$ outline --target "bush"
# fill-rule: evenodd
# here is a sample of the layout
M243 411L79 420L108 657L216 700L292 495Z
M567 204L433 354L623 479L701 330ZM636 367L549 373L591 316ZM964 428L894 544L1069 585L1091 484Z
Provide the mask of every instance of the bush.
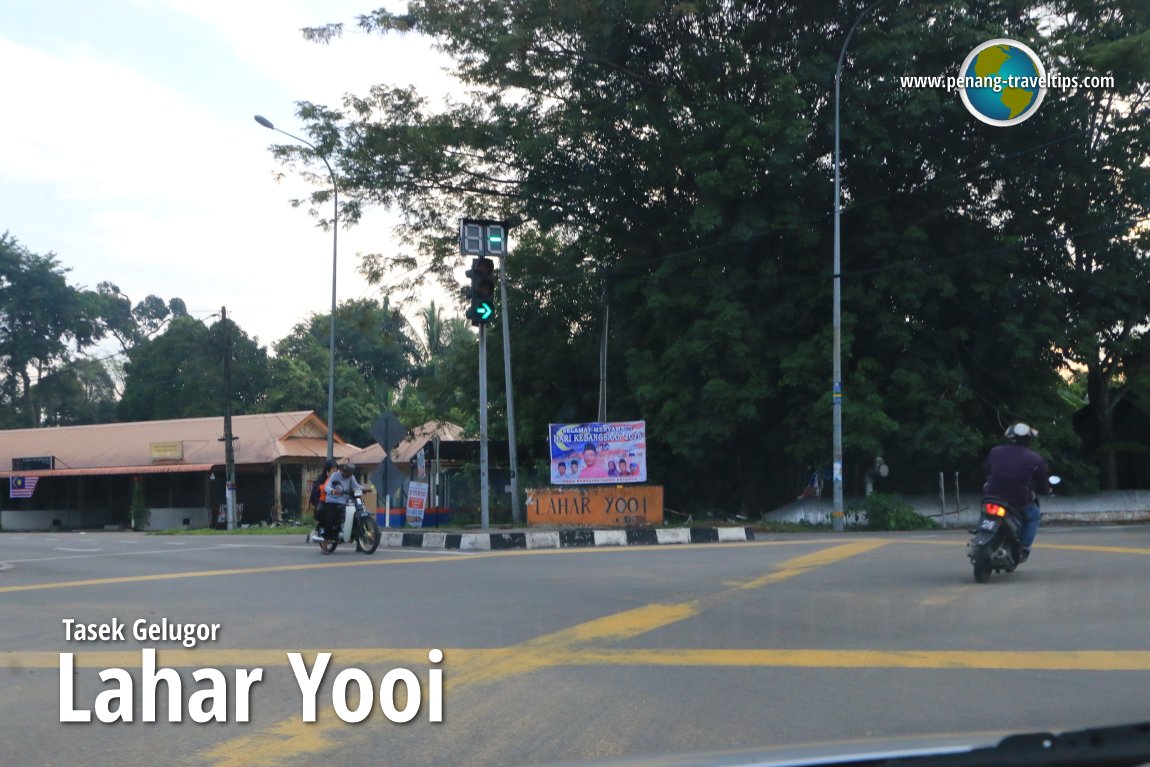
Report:
M130 513L133 530L143 530L148 527L150 520L150 509L147 504L144 495L143 482L137 479L133 484L132 497Z
M886 531L936 529L937 525L932 519L919 515L910 504L891 495L876 493L867 497L862 507L852 507L848 512L858 521L861 517L865 517L867 529Z

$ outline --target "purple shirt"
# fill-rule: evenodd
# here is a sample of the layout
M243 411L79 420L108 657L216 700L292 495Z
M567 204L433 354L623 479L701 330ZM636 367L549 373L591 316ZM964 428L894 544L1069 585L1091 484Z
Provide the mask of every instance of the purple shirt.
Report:
M1029 448L1016 444L1004 444L992 448L984 465L987 479L983 489L984 495L998 497L1020 510L1030 505L1035 499L1037 493L1047 494L1051 492L1048 467L1041 456Z

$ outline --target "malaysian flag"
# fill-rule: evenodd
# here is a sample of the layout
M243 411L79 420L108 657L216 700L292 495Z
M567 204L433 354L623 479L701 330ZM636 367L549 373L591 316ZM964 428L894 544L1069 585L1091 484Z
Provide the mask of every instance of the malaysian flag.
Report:
M10 498L31 498L38 483L39 477L32 476L28 477L20 476L10 477Z

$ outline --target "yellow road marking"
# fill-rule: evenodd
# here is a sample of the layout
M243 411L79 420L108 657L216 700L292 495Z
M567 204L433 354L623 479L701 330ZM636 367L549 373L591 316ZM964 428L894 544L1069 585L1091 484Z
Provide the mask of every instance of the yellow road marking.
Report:
M1042 550L1058 550L1087 551L1105 553L1121 554L1150 555L1150 548L1122 546L1047 543L1042 541L1040 532L1040 538L1033 548L1037 551ZM953 546L951 547L965 546L967 540L949 540L902 538L890 538L891 542L902 544L920 544Z
M894 651L884 650L784 649L701 649L673 650L584 650L571 653L565 665L752 667L853 668L964 669L1099 671L1150 671L1150 651L1010 651L916 650Z
M155 574L19 585L0 587L0 593L5 593L135 583L210 577L261 574L315 569L391 565L419 564L427 562L458 561L465 558L453 555L451 556L428 557L417 559L369 560L349 562L330 562L227 569Z
M686 602L675 604L652 604L585 622L576 626L529 640L526 644L533 646L569 645L590 643L597 640L606 641L622 641L697 615L702 610L699 602Z
M1086 551L1123 554L1150 555L1150 548L1125 547L1115 546L1082 545L1072 544L1056 544L1038 543L1034 546L1036 550L1044 549L1067 550Z
M887 544L890 540L869 538L824 549L788 560L779 565L774 572L735 586L735 590L749 590L773 583L779 582L804 573L812 569L834 563L860 554L864 554Z
M744 591L780 581L885 545L887 540L867 539L835 546L778 563L770 574L738 584L714 595L678 604L655 604L624 611L534 638L516 646L486 650L456 650L451 653L475 660L463 663L460 671L445 675L445 692L461 686L487 683L567 663L592 641L612 642L635 637L697 615L705 608L728 601ZM290 757L298 759L310 754L317 756L335 746L335 738L344 732L339 722L304 723L297 720L286 720L268 729L232 739L206 752L208 763L218 767L272 767L283 763Z
M495 681L504 674L489 674L487 668L508 663L515 667L508 672L523 673L546 667L574 666L800 668L871 668L1094 671L1150 671L1150 650L992 651L941 650L779 649L630 649L560 648L528 644L505 648L444 648L445 678L449 684L464 679L469 682ZM157 665L169 668L264 668L289 667L286 650L157 650ZM427 650L406 648L328 648L321 651L330 653L340 666L402 665L416 670L427 665ZM138 666L140 659L139 651L81 651L74 655L74 668L97 669ZM59 669L59 654L43 652L0 652L0 669ZM309 666L320 650L301 650Z
M318 562L246 568L236 568L91 579L17 585L0 587L0 594L18 592L87 587L196 578L274 573L326 568L334 568L409 565L442 562L460 562L496 557L577 554L604 554L681 551L699 551L695 545L667 545L654 546L598 547L573 547L557 549L510 550L465 552L468 556L460 556L455 549L452 554L408 559L365 559L348 562L326 560ZM740 548L754 546L786 546L823 543L827 540L811 539L713 544L728 548ZM22 563L26 569L31 563ZM395 552L405 552L403 548Z

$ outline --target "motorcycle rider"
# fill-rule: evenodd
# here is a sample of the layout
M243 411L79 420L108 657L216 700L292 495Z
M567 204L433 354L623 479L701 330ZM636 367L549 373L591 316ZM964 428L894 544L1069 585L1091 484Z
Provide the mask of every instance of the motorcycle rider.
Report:
M983 489L985 496L998 497L1023 514L1024 522L1020 533L1021 561L1026 561L1037 533L1041 517L1038 494L1047 495L1052 492L1046 461L1030 447L1039 432L1025 423L1014 423L1005 432L1006 443L991 448L984 465L986 480Z
M323 533L326 540L338 540L339 532L342 527L345 507L351 502L354 496L362 494L363 489L354 476L356 465L350 462L345 462L334 471L324 484L325 500L323 507Z

